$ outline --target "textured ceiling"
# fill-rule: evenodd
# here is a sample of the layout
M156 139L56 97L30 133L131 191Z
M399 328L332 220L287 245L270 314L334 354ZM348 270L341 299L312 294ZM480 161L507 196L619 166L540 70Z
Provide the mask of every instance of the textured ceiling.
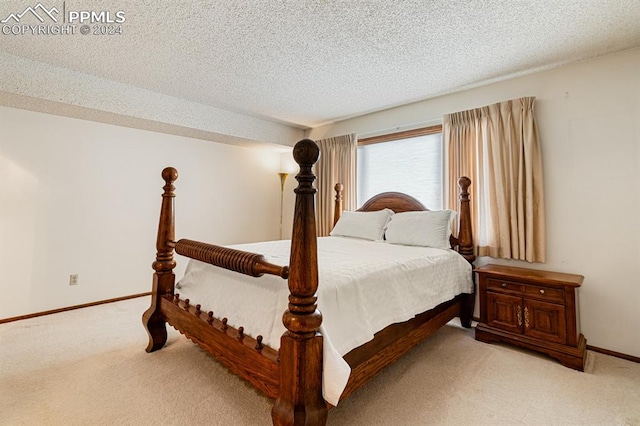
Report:
M588 0L366 1L362 0L250 1L66 0L65 8L126 12L122 35L50 36L0 35L0 52L13 56L91 76L87 84L64 88L65 92L77 90L76 97L95 96L90 85L93 78L115 82L123 89L130 86L197 105L306 128L524 74L599 55L640 46L640 0ZM3 0L0 6L0 19L37 4L37 0ZM0 89L17 94L20 90L20 76L14 85ZM42 0L42 5L62 8L63 2Z

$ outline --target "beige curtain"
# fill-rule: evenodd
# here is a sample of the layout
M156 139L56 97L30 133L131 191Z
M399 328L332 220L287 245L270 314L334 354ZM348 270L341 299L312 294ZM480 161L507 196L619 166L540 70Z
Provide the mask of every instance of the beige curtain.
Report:
M448 178L447 203L449 208L457 208L458 191L457 180L460 176L468 176L472 179L471 198L472 202L471 209L476 254L480 256L541 262L546 262L545 216L541 152L534 114L534 97L526 97L471 110L451 114L443 116L443 137L448 156Z
M356 210L356 170L357 138L355 134L350 134L316 141L320 148L320 158L316 166L318 196L317 197L317 236L327 236L333 227L333 219L335 194L334 187L336 183L344 184L343 197L343 210Z

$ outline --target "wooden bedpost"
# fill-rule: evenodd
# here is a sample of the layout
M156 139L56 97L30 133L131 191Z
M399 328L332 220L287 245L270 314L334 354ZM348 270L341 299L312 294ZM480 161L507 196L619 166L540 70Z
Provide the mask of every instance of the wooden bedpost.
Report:
M468 190L471 184L471 180L467 177L462 177L458 179L458 184L460 191L459 196L460 206L459 211L460 217L458 237L459 247L459 253L473 266L475 259L471 218L469 194ZM471 324L475 303L475 293L463 295L460 317L462 326L466 328L471 328Z
M340 218L343 210L343 197L342 193L344 186L340 183L336 183L334 189L336 193L335 197L334 210L334 216L333 225L335 225Z
M296 178L299 183L295 191L296 195L288 285L290 290L288 310L283 314L283 322L287 330L281 338L279 369L280 375L279 394L272 411L272 418L274 425L325 425L327 416L327 407L322 394L323 340L318 330L322 322L322 315L317 308L318 271L315 208L314 197L317 190L312 186L315 178L311 168L318 160L320 152L315 142L306 138L296 144L293 151L294 158L300 166L300 171Z
M471 219L470 204L468 188L471 186L471 180L467 177L462 177L458 179L458 184L460 191L459 195L460 207L459 211L460 217L458 237L459 245L459 252L465 259L471 263L475 261L474 249Z
M153 276L152 297L151 306L143 315L143 323L149 335L149 343L145 351L151 352L162 348L167 341L166 321L159 311L160 297L169 294L173 295L174 291L175 276L173 270L176 265L173 255L173 248L175 237L174 206L175 188L173 184L178 178L178 171L170 166L162 170L162 177L166 183L163 189L161 210L156 245L157 249L156 260L151 266L155 271Z

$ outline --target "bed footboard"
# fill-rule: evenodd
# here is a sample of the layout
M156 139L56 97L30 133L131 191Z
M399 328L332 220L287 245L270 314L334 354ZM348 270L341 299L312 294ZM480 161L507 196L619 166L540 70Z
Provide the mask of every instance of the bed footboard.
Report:
M293 155L300 168L297 187L289 268L267 263L263 256L190 240L175 241L174 210L174 183L178 176L177 170L170 167L163 170L162 176L165 183L156 245L157 251L154 269L151 306L143 315L143 323L149 335L148 353L162 348L167 340L166 322L170 323L238 374L269 396L277 398L272 411L272 422L277 425L322 425L326 423L327 407L322 394L323 339L319 331L323 316L317 308L318 269L316 232L314 175L312 169L320 154L318 146L312 140L306 139L295 144ZM282 337L279 353L263 345L258 337L254 343L251 338L245 337L241 326L238 330L227 326L226 319L216 320L212 313L204 314L199 305L191 306L188 300L181 301L174 288L175 283L173 251L233 271L253 276L272 274L287 279L290 293L288 309L283 316L283 322L287 330Z
M175 187L173 183L177 180L178 174L176 169L170 167L163 169L162 176L165 182L156 246L157 250L156 259L152 266L155 271L153 278L152 301L150 308L143 314L143 323L149 335L148 353L163 347L167 340L166 321L171 315L166 314L161 305L161 297L173 297L175 289L175 275L172 271L176 265L173 255L175 248L176 253L220 267L255 277L265 274L272 274L288 279L289 267L271 264L261 255L186 239L175 242L175 225L174 210ZM177 324L172 324L182 331Z
M170 320L170 324L191 340L211 354L234 373L247 381L270 398L278 397L279 385L278 352L262 343L262 336L252 337L244 334L244 327L236 329L227 324L227 318L218 319L213 317L213 312L202 311L200 305L192 305L188 299L182 300L177 292L173 297L165 296L161 298L161 308Z

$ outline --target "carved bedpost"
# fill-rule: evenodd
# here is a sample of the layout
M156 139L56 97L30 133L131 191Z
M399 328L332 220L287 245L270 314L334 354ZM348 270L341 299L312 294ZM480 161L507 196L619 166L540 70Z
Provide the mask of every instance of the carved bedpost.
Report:
M459 253L467 260L471 263L475 261L474 248L472 233L472 229L469 194L468 189L471 184L471 180L467 177L462 177L458 179L458 185L460 189L459 199L460 201L460 217L458 238L459 244Z
M334 212L334 218L333 225L335 225L340 218L343 210L343 197L342 192L344 187L341 183L337 183L334 188L336 193L335 197Z
M467 177L462 177L458 179L458 183L460 190L459 198L460 202L460 218L458 238L459 246L459 253L473 266L475 260L471 218L469 194L468 190L471 184L471 180ZM466 328L471 328L471 323L473 316L475 301L475 293L463 295L460 317L462 326Z
M322 322L322 315L317 308L317 300L318 274L316 228L314 199L316 191L312 184L315 179L312 168L319 158L319 148L313 140L303 139L294 146L293 155L301 170L296 177L299 183L295 191L296 197L291 248L290 267L288 283L290 292L288 309L283 316L283 322L287 330L281 338L279 369L280 373L280 391L272 411L272 418L274 425L322 425L326 423L327 407L322 395L323 342L318 330Z
M151 266L155 271L153 276L152 299L150 308L143 315L143 323L147 330L149 337L149 343L145 351L151 352L162 348L166 342L167 338L166 323L159 311L160 299L163 295L169 294L173 295L174 291L175 276L173 270L176 265L173 255L173 249L175 237L174 205L175 189L173 184L178 178L178 171L170 166L162 170L162 177L166 183L163 189L161 210L156 245L157 249L156 260Z

